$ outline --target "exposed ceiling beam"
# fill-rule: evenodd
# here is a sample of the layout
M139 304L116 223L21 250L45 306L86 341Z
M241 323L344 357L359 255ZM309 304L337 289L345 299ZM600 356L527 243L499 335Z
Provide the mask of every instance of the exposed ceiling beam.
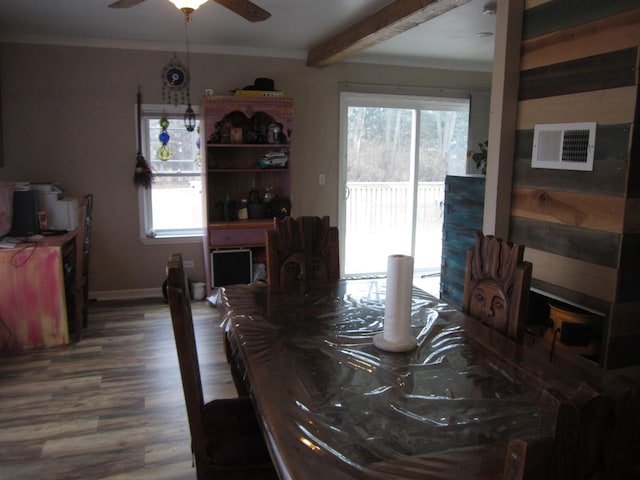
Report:
M318 45L310 49L307 59L307 66L324 67L338 62L349 56L360 52L370 47L393 37L459 6L469 2L471 0L395 0L385 7Z

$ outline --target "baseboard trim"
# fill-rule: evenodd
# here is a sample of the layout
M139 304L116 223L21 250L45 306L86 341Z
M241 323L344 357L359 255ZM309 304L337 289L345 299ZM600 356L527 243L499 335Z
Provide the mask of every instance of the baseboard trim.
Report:
M163 298L162 289L160 288L148 288L146 289L114 290L108 291L97 291L89 293L89 299L100 301L113 300L126 300L131 299L154 298Z

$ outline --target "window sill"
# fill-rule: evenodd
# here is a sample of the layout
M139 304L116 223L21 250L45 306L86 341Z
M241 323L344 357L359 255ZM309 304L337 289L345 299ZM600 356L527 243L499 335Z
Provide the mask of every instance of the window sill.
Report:
M144 236L139 238L140 242L145 245L162 245L185 244L196 244L202 243L203 239L203 235L198 235L196 236L166 236L148 237Z

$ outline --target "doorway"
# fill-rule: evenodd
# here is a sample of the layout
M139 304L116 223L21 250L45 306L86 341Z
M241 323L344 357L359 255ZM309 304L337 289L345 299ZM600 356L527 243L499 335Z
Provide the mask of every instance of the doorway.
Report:
M341 262L344 276L386 274L388 256L396 253L414 256L414 271L416 275L440 272L442 241L442 224L444 200L444 181L447 174L465 174L469 116L469 99L463 99L353 93L344 91L341 96L340 149L340 182L343 194L339 200L339 217Z

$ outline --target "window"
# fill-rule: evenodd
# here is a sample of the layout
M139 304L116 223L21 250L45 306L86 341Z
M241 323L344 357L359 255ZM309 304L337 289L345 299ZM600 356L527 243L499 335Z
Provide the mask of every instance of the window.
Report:
M153 174L153 181L150 189L140 188L140 235L143 240L156 241L160 239L180 239L180 243L199 240L203 233L203 213L202 190L199 144L199 121L194 132L188 132L184 126L183 116L186 106L158 105L143 105L141 113L141 128L143 155L151 167ZM156 153L162 145L158 135L163 131L159 123L164 113L169 122L167 132L171 138L167 144L172 154L168 161L159 160Z

